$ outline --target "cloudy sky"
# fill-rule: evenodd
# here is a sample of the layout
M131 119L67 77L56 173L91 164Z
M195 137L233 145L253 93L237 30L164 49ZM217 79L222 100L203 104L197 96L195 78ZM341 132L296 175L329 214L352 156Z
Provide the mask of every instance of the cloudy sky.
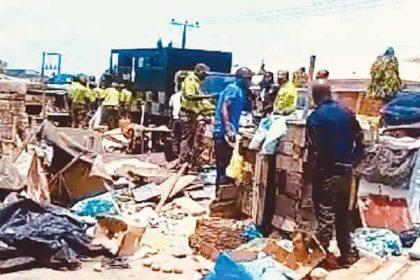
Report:
M294 70L301 66L308 66L310 54L317 55L317 68L328 68L335 78L368 77L370 65L388 46L393 46L400 61L400 70L403 78L420 80L420 64L406 62L411 58L420 56L420 39L417 21L420 1L416 0L216 0L209 1L191 0L122 0L116 1L94 0L0 0L0 58L6 60L11 68L28 68L39 70L42 51L54 51L63 53L63 71L69 73L91 73L99 76L108 65L110 49L117 48L154 47L161 37L164 45L171 41L178 47L181 42L181 28L169 24L172 18L182 21L200 22L201 28L188 31L187 46L191 48L233 51L234 63L257 68L262 59L266 60L267 68L274 71L281 69Z

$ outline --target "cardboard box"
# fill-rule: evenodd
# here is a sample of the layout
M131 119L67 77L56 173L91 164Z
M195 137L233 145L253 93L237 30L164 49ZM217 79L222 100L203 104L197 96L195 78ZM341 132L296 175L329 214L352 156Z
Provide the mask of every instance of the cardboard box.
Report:
M98 223L95 229L95 237L93 243L96 244L102 244L104 247L109 249L111 253L115 254L119 256L129 256L134 254L137 250L141 239L145 231L145 228L125 221L122 217L110 216L104 216L100 217L97 217Z

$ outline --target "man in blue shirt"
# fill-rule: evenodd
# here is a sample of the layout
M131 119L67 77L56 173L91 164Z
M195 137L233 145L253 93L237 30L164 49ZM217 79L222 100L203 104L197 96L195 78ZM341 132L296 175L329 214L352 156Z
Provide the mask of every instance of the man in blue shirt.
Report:
M310 172L312 176L313 190L312 198L314 203L316 217L318 221L316 233L317 238L326 251L333 236L333 230L335 226L337 242L341 253L339 261L343 265L348 265L355 261L355 255L351 250L349 221L351 220L351 213L349 208L352 180L352 166L363 154L362 134L360 126L352 112L331 99L331 90L325 79L312 82L311 86L313 99L317 106L307 120L307 137L308 143Z
M219 186L224 181L228 181L226 177L226 169L229 164L233 150L232 145L236 140L239 128L239 119L247 103L247 96L253 73L250 69L243 67L238 69L235 75L235 83L228 85L220 95L215 112L214 137L217 172L216 185Z

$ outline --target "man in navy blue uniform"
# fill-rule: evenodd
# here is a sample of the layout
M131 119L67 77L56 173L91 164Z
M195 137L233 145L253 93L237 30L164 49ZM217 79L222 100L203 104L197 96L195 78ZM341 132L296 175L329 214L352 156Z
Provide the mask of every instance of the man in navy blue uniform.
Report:
M347 265L353 262L356 256L351 248L350 231L349 223L351 216L349 208L352 180L352 166L363 154L362 134L360 126L353 113L338 103L332 100L330 87L324 79L311 83L312 94L316 107L307 120L307 135L309 154L309 160L313 186L313 200L318 223L316 236L326 251L333 236L333 230L335 226L337 242L341 253L339 261L342 265Z

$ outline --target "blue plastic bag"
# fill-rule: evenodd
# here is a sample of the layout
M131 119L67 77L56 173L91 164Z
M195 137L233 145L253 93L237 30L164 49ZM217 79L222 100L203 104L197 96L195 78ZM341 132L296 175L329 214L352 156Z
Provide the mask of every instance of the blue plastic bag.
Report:
M105 194L85 199L76 203L71 209L76 215L80 216L84 216L95 217L101 214L113 215L120 214L120 210L117 204L109 193L105 193Z
M222 252L218 257L213 271L206 275L205 280L274 280L272 279L281 280L285 280L292 279L292 271L276 262L273 258L266 256L250 262L236 262L226 253Z
M251 224L245 228L243 232L243 234L244 238L248 241L252 240L256 238L263 238L263 236L262 234L256 226L255 224Z

